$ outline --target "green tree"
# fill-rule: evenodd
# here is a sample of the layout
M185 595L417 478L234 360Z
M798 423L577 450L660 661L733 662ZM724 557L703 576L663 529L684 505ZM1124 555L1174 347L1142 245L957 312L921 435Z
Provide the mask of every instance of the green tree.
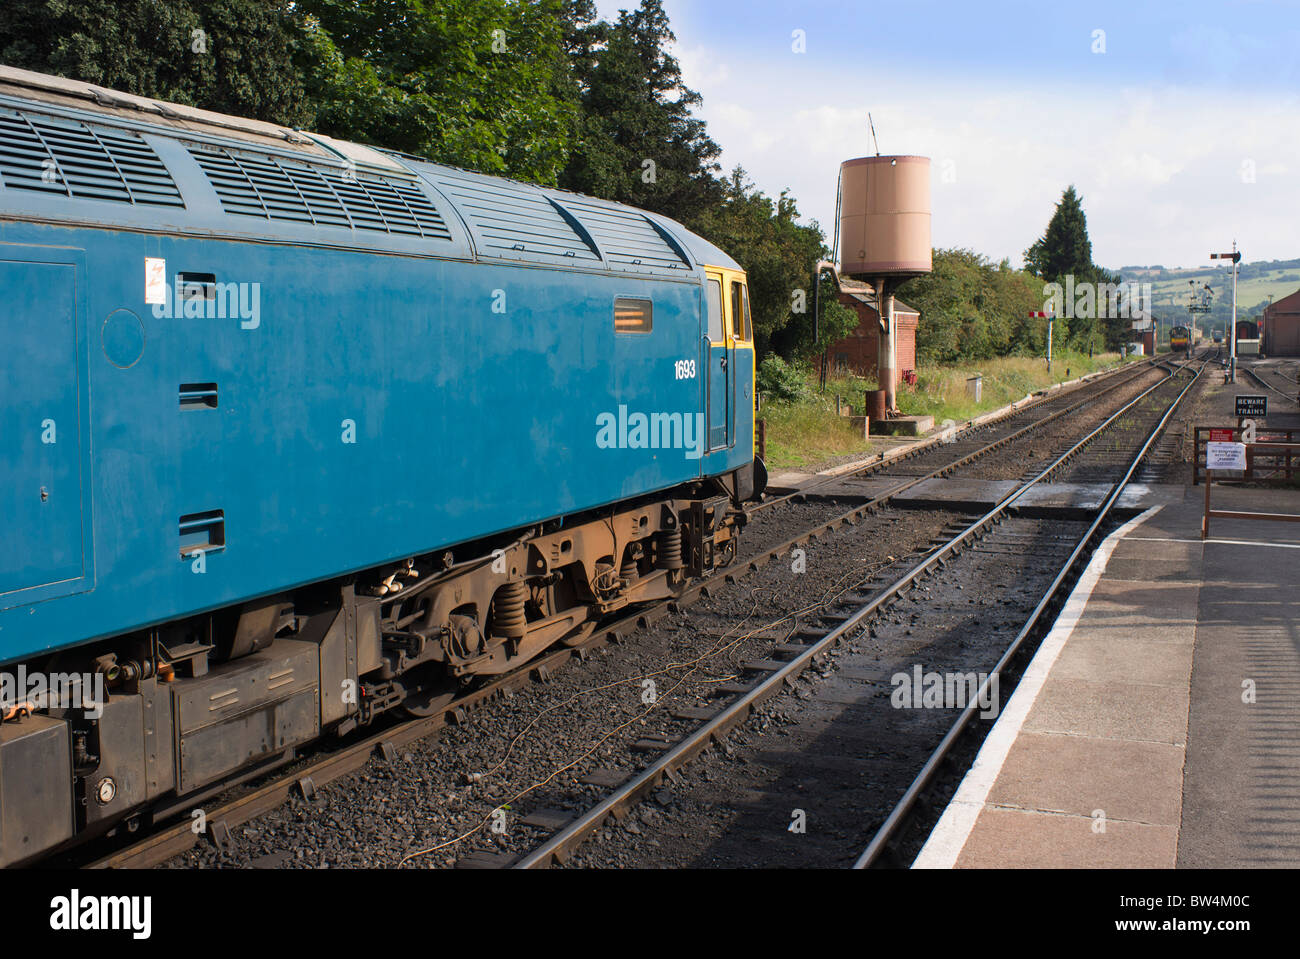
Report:
M715 175L720 148L707 134L704 122L691 114L702 98L684 85L678 61L667 51L674 38L660 0L643 0L635 11L621 11L616 22L591 22L590 4L576 3L569 7L566 41L580 97L581 115L578 138L560 182L565 188L654 211L691 225L696 218L722 199L722 187Z
M1089 283L1098 286L1091 315L1077 316L1071 324L1070 343L1077 349L1089 352L1117 348L1132 338L1132 317L1120 317L1118 310L1111 310L1110 296L1100 287L1122 284L1122 277L1093 263L1091 245L1081 199L1071 184L1064 192L1044 233L1024 254L1027 270L1047 282L1066 285L1068 277L1073 277L1074 285ZM1061 342L1067 342L1063 331L1060 336Z
M692 226L711 242L727 252L746 270L757 349L761 356L774 349L787 359L810 355L821 348L813 345L812 314L812 271L816 262L829 256L819 225L799 223L796 201L784 190L775 200L755 189L739 166L720 185L722 200L701 209L692 219ZM825 280L820 300L822 344L843 336L856 325L856 314L838 304L829 282Z
M311 122L312 112L295 58L302 50L303 39L292 0L6 0L0 7L0 61L7 65L54 74L144 96L291 126Z
M297 0L307 20L307 90L317 106L317 129L327 134L394 148L440 162L554 185L569 153L577 117L564 49L568 4L562 0L536 0L527 4L498 0L382 0L365 4L352 0Z
M1078 282L1093 275L1092 250L1081 200L1072 184L1063 193L1043 236L1034 242L1024 255L1027 270L1049 282L1063 282L1066 275L1073 275Z
M1012 268L1006 259L997 265L970 249L935 249L932 256L932 272L906 281L898 295L921 313L917 333L918 356L930 362L955 362L968 359L981 359L1017 351L1038 353L1045 342L1045 321L1031 320L1028 313L1042 309L1041 280Z

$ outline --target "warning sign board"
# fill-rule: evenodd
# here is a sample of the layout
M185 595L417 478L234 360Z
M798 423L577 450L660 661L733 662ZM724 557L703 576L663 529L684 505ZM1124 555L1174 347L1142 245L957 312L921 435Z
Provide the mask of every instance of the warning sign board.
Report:
M1234 441L1235 437L1233 428L1211 428L1209 434L1209 442L1220 443L1230 443Z
M1208 442L1206 446L1207 459L1206 464L1206 470L1246 470L1246 447L1244 443L1224 442Z
M1245 417L1263 417L1267 415L1267 395L1251 395L1243 394L1235 396L1235 415L1240 418Z

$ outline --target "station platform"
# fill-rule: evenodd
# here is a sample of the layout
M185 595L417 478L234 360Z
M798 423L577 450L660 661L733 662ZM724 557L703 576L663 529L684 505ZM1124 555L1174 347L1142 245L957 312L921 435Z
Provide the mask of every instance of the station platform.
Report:
M1109 536L1099 548L983 744L978 756L914 863L914 868L1063 867L1245 867L1300 866L1300 523L1215 519L1208 541L1200 540L1203 488L1176 488ZM1300 490L1214 487L1215 509L1300 514Z

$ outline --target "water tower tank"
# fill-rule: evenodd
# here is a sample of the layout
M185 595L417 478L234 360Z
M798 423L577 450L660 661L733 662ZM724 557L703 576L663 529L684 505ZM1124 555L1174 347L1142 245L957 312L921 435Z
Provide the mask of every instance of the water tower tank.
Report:
M928 273L932 270L931 248L930 158L917 156L876 156L846 160L841 167L841 274L867 279Z

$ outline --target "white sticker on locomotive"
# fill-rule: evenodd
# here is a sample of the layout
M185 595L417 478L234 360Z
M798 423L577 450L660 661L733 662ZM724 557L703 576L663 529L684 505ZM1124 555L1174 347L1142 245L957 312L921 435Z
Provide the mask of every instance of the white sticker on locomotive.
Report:
M164 258L153 258L145 257L145 304L165 304L167 300L166 263Z
M696 361L693 359L683 359L675 362L674 366L676 379L680 381L686 379L694 379L696 375Z

